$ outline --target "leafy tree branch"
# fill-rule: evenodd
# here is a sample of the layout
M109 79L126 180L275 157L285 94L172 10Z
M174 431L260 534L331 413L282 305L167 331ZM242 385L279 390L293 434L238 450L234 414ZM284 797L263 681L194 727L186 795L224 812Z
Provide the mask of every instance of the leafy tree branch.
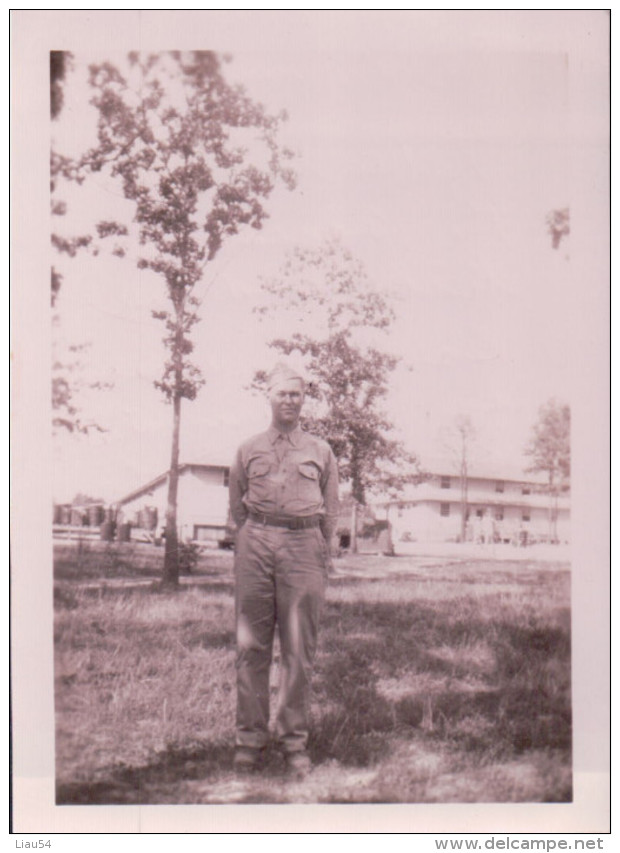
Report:
M268 216L266 202L278 182L292 189L295 177L287 164L292 154L280 145L277 137L286 114L271 115L248 97L242 87L230 85L222 74L226 59L210 51L171 52L156 54L130 53L122 66L106 62L90 66L90 83L98 116L97 144L81 158L76 167L80 179L101 172L120 184L124 197L133 204L133 229L127 229L119 223L101 222L97 229L99 237L119 240L114 252L120 257L128 255L124 241L139 247L136 265L164 280L169 306L164 310L154 310L151 315L163 325L167 358L161 375L154 383L174 409L166 529L164 583L178 584L178 550L176 516L181 400L194 400L203 382L199 366L193 362L192 330L199 321L200 302L194 293L207 263L213 260L226 240L239 234L244 227L261 229Z

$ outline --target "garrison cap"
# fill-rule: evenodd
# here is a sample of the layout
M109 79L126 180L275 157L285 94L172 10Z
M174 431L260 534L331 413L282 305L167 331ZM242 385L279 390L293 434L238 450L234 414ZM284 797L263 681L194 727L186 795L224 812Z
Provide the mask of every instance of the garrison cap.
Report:
M305 386L305 380L300 370L294 368L289 365L282 362L278 362L267 376L267 386L270 391L277 385L284 381L295 379L301 381Z

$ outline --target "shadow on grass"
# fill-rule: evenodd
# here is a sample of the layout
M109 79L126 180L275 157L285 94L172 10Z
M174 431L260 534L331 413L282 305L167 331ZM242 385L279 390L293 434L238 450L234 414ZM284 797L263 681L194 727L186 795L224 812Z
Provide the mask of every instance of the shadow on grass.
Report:
M314 764L337 761L343 767L367 767L379 764L411 741L469 758L474 766L516 759L531 749L557 756L557 761L570 763L571 741L570 671L570 622L568 610L555 614L553 625L509 622L500 609L496 618L473 619L455 610L450 600L432 603L352 601L326 604L313 688L315 713L308 749ZM216 780L231 773L233 750L230 744L206 743L191 749L170 748L147 766L136 768L121 766L108 767L99 781L62 783L57 786L58 804L179 802L179 787L198 779ZM232 630L196 635L198 645L235 647ZM264 772L266 782L281 772L278 755L269 756ZM472 659L458 650L484 647L488 655L472 669ZM570 790L550 791L548 800L569 801ZM229 589L229 584L205 584L204 593ZM452 650L454 654L446 656L432 650ZM387 682L397 686L392 693L384 687ZM269 802L267 791L261 801Z
M318 663L315 681L316 707L331 709L318 717L309 747L316 762L334 759L345 765L365 767L388 753L396 739L417 737L475 754L480 760L511 759L530 749L559 751L570 757L572 729L570 699L570 639L567 612L562 620L566 627L524 627L502 621L478 622L452 617L449 604L434 605L355 602L328 606L324 628L332 637ZM493 653L490 662L471 687L471 666L466 659L447 659L428 651L434 648L454 649L481 642ZM392 698L380 690L380 678L394 680L398 688ZM406 676L413 679L408 691Z
M83 782L59 783L56 788L56 804L146 804L160 801L158 792L163 788L185 781L191 781L209 776L232 766L233 746L223 744L209 744L200 748L169 750L161 755L151 764L141 767L130 767L118 766L110 768L103 779L95 782Z
M59 542L54 542L54 581L101 582L108 580L127 580L143 578L160 578L163 572L164 558L164 548L148 544L133 542L103 542L94 540L71 544ZM196 579L212 576L230 575L232 570L232 554L214 550L199 556L198 565L190 572L182 571L181 576Z
M206 780L230 777L235 747L228 743L208 743L190 748L179 748L171 746L151 763L141 767L115 766L108 768L97 782L80 781L56 784L56 805L137 804L150 804L180 802L179 787ZM235 802L259 803L282 802L280 798L271 790L273 782L283 782L285 770L283 758L275 749L266 751L260 773L253 773L243 778L254 783L254 788L247 791L244 797L236 798ZM187 802L193 801L191 794Z
M91 599L103 600L131 598L137 593L147 595L182 595L193 590L197 590L206 596L214 594L234 595L234 586L232 581L222 580L220 576L214 580L206 579L202 576L199 580L190 580L183 583L173 590L163 587L160 581L148 578L137 581L135 577L121 583L108 583L104 580L90 586L72 586L68 584L55 584L53 592L55 610L74 610L79 608L82 599Z

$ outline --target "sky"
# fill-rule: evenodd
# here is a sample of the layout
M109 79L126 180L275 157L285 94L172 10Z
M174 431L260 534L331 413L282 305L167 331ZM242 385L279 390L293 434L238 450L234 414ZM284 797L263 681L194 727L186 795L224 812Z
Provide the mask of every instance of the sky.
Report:
M401 357L385 407L403 441L425 461L446 454L446 433L457 416L467 414L478 432L474 455L504 472L524 469L523 449L540 405L553 396L571 403L574 411L583 406L609 283L596 239L607 210L607 114L605 18L601 13L412 13L350 15L271 14L260 19L237 16L235 29L205 30L204 47L231 52L225 74L273 111L288 110L281 140L296 152L297 189L278 189L269 200L270 218L261 230L245 232L226 243L196 289L203 302L195 335L196 359L207 381L196 402L183 405L181 459L227 462L240 441L268 424L267 402L246 390L255 369L275 362L265 342L288 327L260 324L251 309L262 301L260 279L276 274L292 246L317 247L326 237L335 236L361 261L376 288L388 294L397 316L392 328L373 343ZM64 275L54 334L59 346L85 342L83 379L113 382L112 391L84 391L78 399L83 411L107 429L84 437L61 435L54 441L54 499L69 501L78 490L111 502L166 469L169 462L171 412L152 385L163 365L162 329L149 312L161 303L163 290L155 278L139 273L132 261L80 255L74 259L52 258ZM122 54L81 41L65 46L75 53L74 69L67 79L64 109L51 131L58 152L78 152L92 140L93 120L85 78L87 63L100 58L122 61ZM132 216L118 186L102 176L59 192L69 206L60 228L68 234L82 233L92 221ZM570 206L572 235L554 251L544 221L549 210ZM164 18L151 18L150 40L159 49L187 46L174 28L163 38Z

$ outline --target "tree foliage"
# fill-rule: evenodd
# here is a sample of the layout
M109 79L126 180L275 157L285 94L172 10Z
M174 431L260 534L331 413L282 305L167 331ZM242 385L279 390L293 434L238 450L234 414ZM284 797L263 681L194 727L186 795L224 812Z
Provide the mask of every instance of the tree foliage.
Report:
M368 492L385 490L396 492L420 475L417 459L393 434L394 427L380 407L388 392L390 375L398 363L398 358L365 341L388 330L394 316L386 297L371 286L362 264L335 240L329 240L317 249L294 249L287 258L280 275L261 284L270 300L256 310L261 315L272 314L280 309L299 327L308 327L310 317L314 317L316 330L292 331L289 336L275 338L269 344L280 353L302 359L309 381L307 393L311 403L301 425L329 442L338 460L341 479L350 483L353 499L364 505ZM265 374L259 371L255 376L255 388L264 386Z
M50 51L50 112L52 121L59 118L64 102L64 88L67 74L73 67L73 55L66 51ZM66 203L57 196L58 183L63 179L70 181L82 180L75 163L69 158L58 153L52 145L50 156L50 191L52 216L64 216L67 211ZM92 238L89 234L67 238L52 232L51 239L53 247L59 252L74 257L80 249L91 247ZM52 266L51 275L51 303L54 308L62 283L62 275Z
M526 470L530 472L542 472L546 474L548 479L548 484L551 489L557 489L568 485L570 480L571 453L570 446L570 408L568 404L560 402L553 398L540 407L537 420L533 426L530 438L525 449L525 454L531 458L531 464Z
M50 110L52 119L57 118L61 111L64 100L64 82L67 71L71 64L71 54L66 51L50 51Z
M531 458L531 464L526 470L530 472L540 472L547 474L547 485L545 490L549 496L549 536L551 542L557 542L558 495L569 487L570 479L570 407L552 398L539 409L538 419L533 426L531 435L525 449L525 454Z
M52 426L54 432L62 431L72 433L88 434L92 432L105 432L104 428L94 421L85 418L78 408L75 401L80 392L84 387L93 390L105 390L111 387L109 383L98 381L85 381L82 377L83 363L79 354L88 348L89 344L75 344L68 347L68 351L62 356L58 356L58 347L54 346L55 356L52 361Z
M91 430L102 431L102 427L82 415L76 403L76 397L82 388L101 389L110 387L109 383L97 382L85 382L80 379L80 372L83 366L78 354L87 349L88 344L75 344L68 347L68 351L62 354L54 341L54 356L52 362L52 425L54 432L63 432L88 434ZM73 55L66 51L50 51L50 111L52 120L58 119L64 103L64 87L67 73L73 68ZM60 155L52 146L50 161L50 196L52 217L64 216L67 211L66 203L57 196L58 183L63 179L71 181L80 180L76 165L71 159ZM74 258L80 249L88 249L93 241L90 235L67 237L52 232L51 239L52 245L58 252ZM57 301L63 280L60 272L52 265L51 272L51 309L57 308ZM60 321L57 312L53 319L54 325L59 326Z
M441 436L444 447L451 460L455 470L466 475L468 471L473 449L476 442L477 431L469 415L460 412L447 427L441 430Z
M206 264L214 259L226 238L237 235L244 226L260 229L268 215L265 203L279 179L292 188L293 175L286 163L292 154L278 145L277 135L286 114L272 116L248 97L242 87L229 84L223 74L223 59L211 51L172 52L157 54L130 53L123 68L107 62L90 66L90 81L94 94L92 103L98 111L97 144L79 162L80 174L104 173L120 184L124 197L133 203L134 219L140 251L138 268L151 271L165 281L168 307L151 313L164 324L168 355L161 377L154 382L174 409L166 533L165 582L178 582L176 507L181 399L194 400L203 381L199 368L192 360L192 331L199 318L195 287L203 276ZM98 227L99 236L123 236L120 223L102 222Z
M87 493L77 492L71 503L74 507L84 507L94 505L103 505L104 503L103 499L99 497L93 497Z
M90 67L90 81L95 93L92 102L98 111L98 145L83 157L80 169L95 172L105 170L120 182L125 198L133 202L141 252L137 262L140 269L150 269L165 280L170 308L152 314L164 324L170 358L157 385L170 402L177 396L193 400L201 384L199 369L191 363L191 330L198 321L198 301L192 293L204 274L205 264L213 259L226 238L238 234L244 224L259 229L268 215L264 204L279 177L292 186L293 175L283 164L290 154L279 149L275 137L285 114L273 117L247 97L242 88L229 85L222 74L222 60L211 51L143 55L131 52L125 72L108 62ZM99 236L121 235L124 227L111 221L98 224ZM252 161L255 153L263 160L262 169ZM251 156L243 144L255 146Z

